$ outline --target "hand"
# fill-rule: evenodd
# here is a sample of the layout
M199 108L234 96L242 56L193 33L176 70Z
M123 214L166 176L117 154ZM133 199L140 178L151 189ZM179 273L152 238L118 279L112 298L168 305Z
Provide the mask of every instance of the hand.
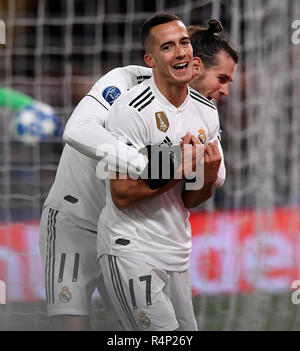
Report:
M215 183L217 179L218 175L218 171L221 163L222 158L218 147L218 141L216 140L212 143L208 143L208 144L204 146L204 184L208 185L210 184L211 185Z
M183 140L180 144L182 148L182 160L181 173L185 178L189 178L198 168L201 161L203 157L204 147L199 141L196 137L189 132L181 139Z

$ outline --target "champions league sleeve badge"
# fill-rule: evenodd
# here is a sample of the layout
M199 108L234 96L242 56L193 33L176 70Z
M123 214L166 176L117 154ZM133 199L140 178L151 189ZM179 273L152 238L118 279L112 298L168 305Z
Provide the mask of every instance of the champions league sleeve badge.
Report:
M121 91L116 87L114 86L110 86L106 88L103 91L102 95L105 100L111 105L112 105L117 98L121 95Z

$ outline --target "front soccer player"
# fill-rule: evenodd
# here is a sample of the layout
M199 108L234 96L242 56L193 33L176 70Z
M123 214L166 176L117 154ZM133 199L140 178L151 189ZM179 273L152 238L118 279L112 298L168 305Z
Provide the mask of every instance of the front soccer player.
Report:
M212 187L214 182L204 180L204 187L199 190L185 190L185 180L173 180L161 189L151 190L143 179L134 180L122 177L108 181L107 201L98 224L98 253L106 285L125 330L197 330L192 303L189 270L189 255L191 248L191 234L188 208L197 206L201 201L201 193ZM146 51L145 62L153 69L153 77L121 96L113 106L108 115L107 128L114 136L126 138L137 149L149 144L153 145L165 143L176 145L187 132L197 136L199 144L204 137L216 165L215 179L221 160L217 145L210 142L216 139L219 132L219 122L216 108L211 102L187 87L192 77L192 48L185 26L176 16L169 14L157 14L145 22L142 28L142 40Z

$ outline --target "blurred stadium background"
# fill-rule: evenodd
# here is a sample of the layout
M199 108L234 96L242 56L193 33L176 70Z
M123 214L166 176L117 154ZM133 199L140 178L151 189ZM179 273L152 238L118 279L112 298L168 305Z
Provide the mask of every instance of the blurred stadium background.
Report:
M51 105L64 125L76 105L99 77L114 67L132 64L143 64L143 53L140 46L138 32L141 22L157 11L167 10L180 16L186 24L204 24L208 18L221 19L227 36L241 52L241 59L229 97L219 103L220 118L223 131L222 140L227 166L227 179L223 188L217 191L214 198L192 213L193 245L191 268L196 316L200 330L300 330L300 306L292 303L292 281L300 279L300 222L299 218L300 182L299 174L300 132L299 106L300 102L300 45L292 44L293 22L300 19L300 0L88 0L0 0L0 19L6 24L6 46L0 46L0 86L10 87ZM28 147L15 140L8 131L13 112L1 107L0 115L0 279L6 283L6 304L0 305L0 330L46 330L50 328L45 310L43 286L44 280L38 247L38 223L42 204L54 179L56 169L63 145L60 137ZM101 301L95 297L92 310L92 329L109 330L104 316Z

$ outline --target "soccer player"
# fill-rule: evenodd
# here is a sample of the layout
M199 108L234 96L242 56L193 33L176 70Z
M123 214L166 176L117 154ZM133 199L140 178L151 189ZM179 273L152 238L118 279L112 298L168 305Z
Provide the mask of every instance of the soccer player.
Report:
M147 68L136 66L128 66L123 68L117 68L107 74L98 81L87 95L83 98L74 111L70 119L78 121L83 116L88 116L91 126L85 122L80 125L80 135L85 134L85 129L89 129L89 138L84 141L90 144L84 150L85 155L80 153L68 145L65 145L57 171L55 181L44 204L40 224L40 250L45 269L45 282L47 310L54 328L61 330L87 330L89 326L89 309L92 293L97 288L104 302L111 325L115 325L119 328L114 310L109 301L109 297L106 292L97 257L96 242L97 224L100 213L105 204L105 182L97 177L96 173L97 163L104 155L111 166L117 166L127 172L127 168L132 173L140 174L146 163L144 157L135 150L120 142L112 136L103 128L107 113L111 105L118 96L143 80L149 78L151 71ZM104 154L97 156L97 147L101 150L111 151L111 154ZM93 154L94 147L97 160L93 160L86 155ZM116 154L121 149L120 155L126 157L117 159ZM64 133L68 135L68 127ZM77 146L81 145L79 139ZM113 148L104 147L108 145ZM112 86L112 82L117 86Z
M193 143L208 143L205 147L205 163L210 165L205 167L204 186L199 190L186 190L184 180L172 179L167 185L155 190L150 189L144 180L118 177L107 182L106 204L100 216L98 227L98 253L106 287L109 292L123 326L127 330L197 330L192 303L189 270L189 254L191 247L191 237L188 209L197 206L211 195L222 158L218 148L219 118L213 102L187 86L192 78L193 51L186 28L179 18L171 14L158 14L153 16L144 23L141 30L143 46L146 52L144 58L147 65L152 68L153 76L121 96L112 107L108 115L107 128L116 137L124 137L138 149L148 144L157 145L167 142L172 145L179 144L180 138L190 132L198 138L193 137Z
M143 80L149 78L152 73L152 69L136 66L130 66L115 69L100 79L82 100L74 111L66 126L64 137L66 142L76 148L79 152L68 145L65 146L57 171L55 180L44 206L41 220L40 239L41 254L45 265L46 278L47 306L49 315L58 329L87 329L89 324L88 309L91 295L98 282L101 283L101 275L96 257L96 234L98 217L105 203L105 189L104 182L96 178L96 170L97 162L103 154L97 155L97 150L101 151L101 145L111 145L116 151L119 147L124 149L126 145L121 144L110 134L103 127L109 109L118 96ZM128 153L128 167L133 173L137 168L137 174L143 169L145 162L135 148L129 148ZM226 175L221 166L216 184L221 185ZM116 162L116 158L113 153L105 159L114 166ZM122 164L125 173L127 168L126 157ZM220 62L214 62L217 66L223 66L223 56ZM196 79L201 72L198 66L195 72ZM78 271L73 282L74 266ZM214 37L209 37L209 42L205 45L209 49L208 43L213 41ZM229 83L219 83L221 89ZM213 53L212 58L219 53L219 49ZM85 155L90 156L96 160L91 159ZM62 217L61 221L56 219Z
M209 26L207 29L199 26L189 26L188 29L189 34L193 48L193 53L194 57L193 62L193 66L194 72L193 79L190 85L192 87L203 95L208 99L218 100L223 96L228 96L229 92L229 84L232 82L239 57L237 50L225 39L214 33L222 32L223 28L220 22L214 19L208 21Z
M55 181L44 204L40 224L40 251L45 269L45 282L47 311L53 326L59 330L87 330L89 326L89 310L92 294L97 287L106 307L110 306L103 282L97 259L96 246L97 222L101 211L105 203L105 182L97 178L96 173L97 162L105 156L111 165L117 165L116 152L122 150L123 159L119 158L118 166L126 172L128 168L133 172L140 174L146 164L144 157L136 150L120 142L104 129L104 123L110 106L119 95L146 78L150 78L150 69L137 66L130 66L122 68L116 68L98 80L91 90L80 102L70 118L70 122L75 121L79 131L72 127L65 129L65 138L77 146L81 147L81 141L86 143L82 154L66 143L57 170ZM107 145L112 146L105 151L111 150L111 154L96 156L98 144L101 144L100 151ZM107 314L115 325L113 308L110 308ZM82 122L83 118L88 118L89 122ZM96 159L90 159L91 153ZM88 138L81 137L88 133ZM69 138L69 129L72 133Z

